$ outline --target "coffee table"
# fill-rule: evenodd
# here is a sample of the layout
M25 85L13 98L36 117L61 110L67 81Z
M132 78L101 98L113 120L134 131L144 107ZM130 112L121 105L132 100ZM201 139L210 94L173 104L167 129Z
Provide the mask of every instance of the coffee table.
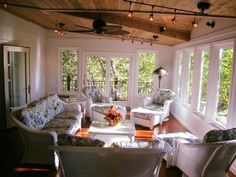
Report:
M131 142L134 141L135 133L135 129L134 122L131 120L125 120L119 123L116 126L112 127L108 125L108 122L104 121L98 121L94 120L90 126L88 132L90 137L93 138L98 135L104 135L109 136L113 135L122 136L128 136Z

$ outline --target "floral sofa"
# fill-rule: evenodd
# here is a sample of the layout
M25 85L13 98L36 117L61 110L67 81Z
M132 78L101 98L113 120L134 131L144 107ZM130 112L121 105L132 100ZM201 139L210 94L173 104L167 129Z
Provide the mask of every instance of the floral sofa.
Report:
M81 121L82 117L81 108L79 104L75 103L66 103L60 100L57 95L52 95L41 99L15 109L12 111L11 116L13 120L19 129L22 136L25 148L25 152L21 163L31 164L56 165L54 150L50 147L56 145L59 134L68 134L73 135L77 130L81 128Z

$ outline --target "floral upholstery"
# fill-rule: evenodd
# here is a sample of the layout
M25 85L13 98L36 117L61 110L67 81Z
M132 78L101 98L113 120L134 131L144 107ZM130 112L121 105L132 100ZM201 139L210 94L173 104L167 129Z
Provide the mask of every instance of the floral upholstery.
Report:
M39 130L54 131L58 134L67 133L73 133L79 126L80 128L80 108L74 107L77 105L73 105L69 103L65 105L60 100L58 96L57 95L53 95L41 99L32 103L27 107L20 110L20 121L26 125L27 126L36 130ZM79 110L77 111L72 111L74 110Z
M175 98L175 94L172 90L166 89L158 89L155 94L154 94L152 103L156 105L164 105L165 101L169 100L173 100Z
M204 137L203 142L218 142L222 141L235 140L236 138L236 128L231 128L233 129L221 130L212 130L206 133Z
M57 114L54 119L48 122L43 128L43 130L52 131L52 130L56 132L57 134L61 134L66 133L71 134L71 133L74 129L74 125L79 121L78 116L81 114L77 114L73 112L63 112L58 114Z
M95 86L91 86L89 87L85 87L82 91L84 95L88 98L92 99L93 103L101 102L105 102L105 101L102 94L101 90L99 89Z
M58 136L58 140L57 144L59 145L66 146L81 146L98 147L103 147L105 144L105 142L101 141L101 140L89 138L81 137L74 136L66 134L61 134Z

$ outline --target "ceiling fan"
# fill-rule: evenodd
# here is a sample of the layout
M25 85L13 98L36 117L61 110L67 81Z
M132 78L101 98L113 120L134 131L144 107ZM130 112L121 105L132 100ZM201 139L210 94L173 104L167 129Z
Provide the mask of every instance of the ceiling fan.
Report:
M84 28L81 30L74 30L69 32L86 33L94 33L98 34L115 35L123 35L130 34L130 32L122 29L122 26L118 25L107 25L107 23L103 20L101 18L101 14L99 14L99 18L93 21L92 26L92 28L85 27L80 25L74 25L81 28Z

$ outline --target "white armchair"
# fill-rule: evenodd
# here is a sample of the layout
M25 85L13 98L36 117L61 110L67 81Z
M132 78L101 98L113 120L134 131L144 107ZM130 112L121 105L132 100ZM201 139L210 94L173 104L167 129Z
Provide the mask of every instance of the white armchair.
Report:
M216 142L202 143L188 143L184 142L180 139L176 138L175 141L176 146L174 155L173 164L175 165L183 171L183 176L196 177L226 177L226 173L228 172L231 165L234 161L236 157L236 140L231 140ZM236 131L232 129L227 131L231 133L223 136L225 137L234 136ZM216 136L212 137L212 132L210 132L210 139L209 136L209 132L207 136L209 140L216 137ZM222 137L217 135L217 141Z
M162 112L162 116L161 116L163 119L169 116L169 114L170 104L174 101L175 97L175 93L172 90L168 89L156 89L158 90L154 92L151 97L145 97L143 100L143 107L147 109L155 111Z
M97 105L105 105L107 106L112 105L112 98L107 96L104 96L101 91L100 89L95 86L90 86L83 88L82 92L82 96L86 99L86 116L90 117L91 120L93 120L93 116L92 111L93 113L93 107L95 107Z

